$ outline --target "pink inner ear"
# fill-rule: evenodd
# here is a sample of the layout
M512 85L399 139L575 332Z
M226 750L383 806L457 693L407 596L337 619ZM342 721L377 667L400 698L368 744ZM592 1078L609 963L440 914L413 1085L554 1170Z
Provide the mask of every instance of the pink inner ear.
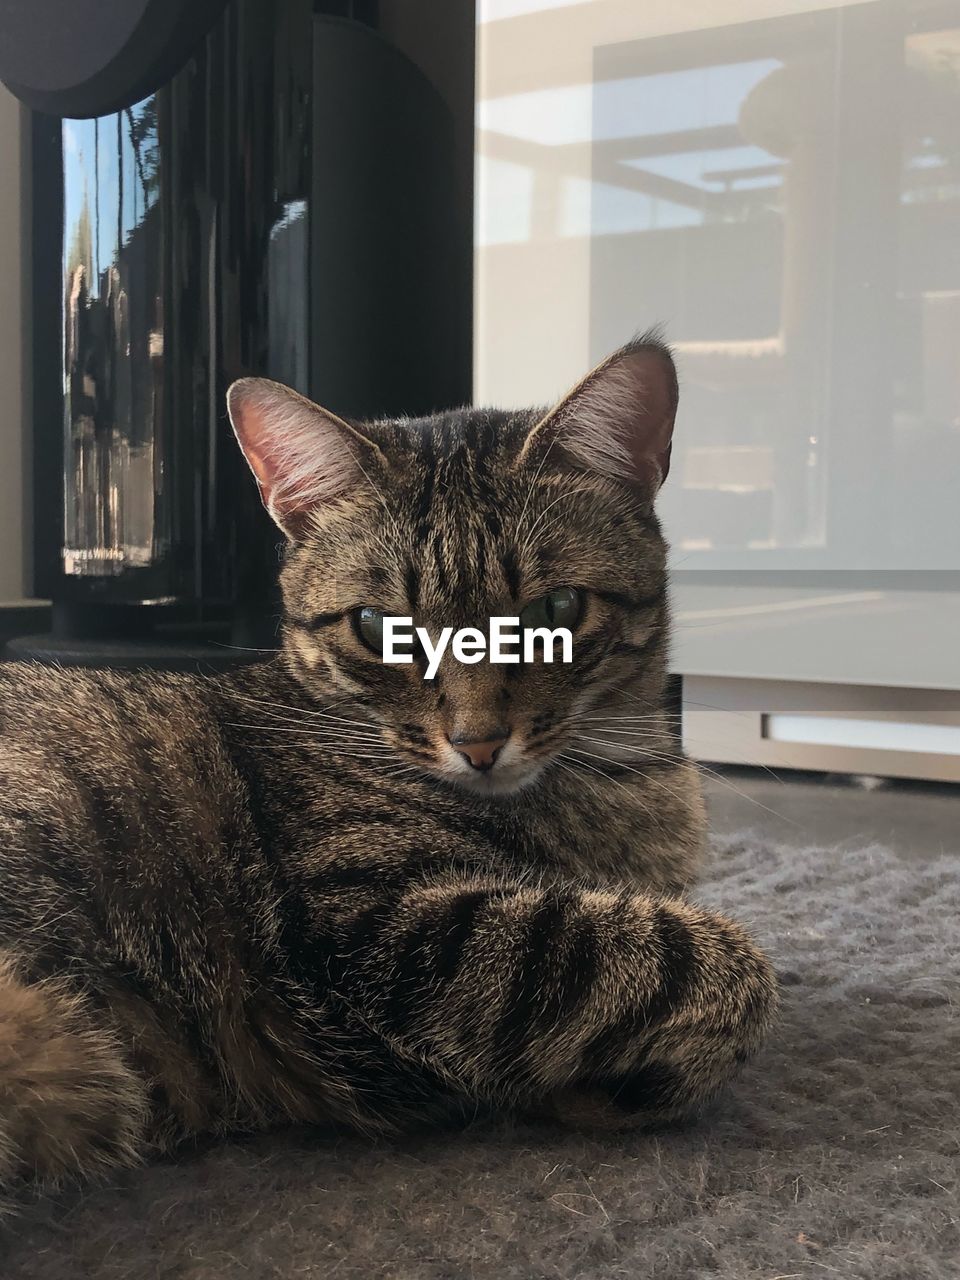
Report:
M270 448L269 399L261 386L260 380L244 379L232 384L227 395L228 412L240 447L256 479L264 505L282 526L283 504L276 505L278 472L276 450Z
M321 503L346 491L357 473L354 451L362 438L345 423L286 387L265 379L249 378L234 383L227 393L228 411L241 449L256 478L264 505L280 528L292 538L301 539L312 511Z
M657 348L647 348L628 356L625 361L634 380L637 410L627 443L636 474L644 482L651 480L659 487L668 476L677 406L676 380L671 360Z
M555 420L559 426L559 436L570 455L589 468L650 492L660 487L669 470L672 437L677 405L676 377L668 350L652 343L625 347L595 369L548 417L544 426Z

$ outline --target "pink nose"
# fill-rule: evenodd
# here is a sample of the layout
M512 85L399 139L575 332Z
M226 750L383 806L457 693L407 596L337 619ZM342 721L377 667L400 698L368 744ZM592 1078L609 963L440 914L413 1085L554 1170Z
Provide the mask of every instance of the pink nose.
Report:
M466 740L463 736L451 737L449 741L474 769L486 771L492 768L508 735L506 730L497 730L494 736L481 740Z

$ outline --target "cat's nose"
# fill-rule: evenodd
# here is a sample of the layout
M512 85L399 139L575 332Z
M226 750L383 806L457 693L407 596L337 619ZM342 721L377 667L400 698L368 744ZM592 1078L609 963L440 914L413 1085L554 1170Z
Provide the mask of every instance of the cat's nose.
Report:
M483 772L492 768L509 734L508 729L498 726L481 739L471 739L466 735L448 736L448 740L473 768Z

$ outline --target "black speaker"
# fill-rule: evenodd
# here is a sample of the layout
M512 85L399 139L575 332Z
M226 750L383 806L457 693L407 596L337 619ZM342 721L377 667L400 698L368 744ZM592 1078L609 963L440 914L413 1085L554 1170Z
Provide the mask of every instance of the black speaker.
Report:
M223 393L234 377L253 373L277 378L346 415L417 414L469 400L472 230L456 177L472 144L472 122L454 120L446 102L418 67L368 23L318 12L312 0L232 0L224 6L199 5L143 58L133 37L118 52L121 24L103 44L86 44L74 78L25 58L13 90L59 111L34 115L34 428L37 594L53 598L53 635L11 641L14 653L64 662L180 666L223 661L276 644L278 534L265 515L226 420ZM187 55L173 75L139 98L176 49ZM8 4L20 23L55 6ZM128 7L70 3L60 15ZM142 0L133 6L143 23L160 20Z
M458 274L463 253L462 237L458 237L454 122L435 88L404 56L368 27L355 22L319 17L314 20L313 51L311 211L311 389L338 413L373 418L404 406L407 414L420 414L469 400L470 390L463 359Z
M0 4L0 78L21 100L34 109L62 116L82 117L104 115L135 104L170 78L185 62L224 8L226 0L4 0Z

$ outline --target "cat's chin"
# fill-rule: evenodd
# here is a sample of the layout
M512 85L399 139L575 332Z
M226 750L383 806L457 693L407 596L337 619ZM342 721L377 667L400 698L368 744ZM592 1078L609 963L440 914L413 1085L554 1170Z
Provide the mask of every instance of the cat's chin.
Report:
M460 772L444 772L443 778L449 785L475 796L493 798L508 797L528 787L539 779L545 766L540 762L525 762L481 772L475 770Z

